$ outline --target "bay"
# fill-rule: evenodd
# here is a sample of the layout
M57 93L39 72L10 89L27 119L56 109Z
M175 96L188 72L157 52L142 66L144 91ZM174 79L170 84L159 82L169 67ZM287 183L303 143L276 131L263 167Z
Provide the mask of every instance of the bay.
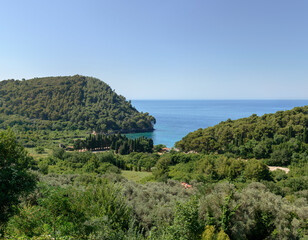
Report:
M132 105L135 106L138 111L147 112L155 117L157 122L155 126L155 131L153 132L131 134L127 134L128 137L133 138L144 136L152 138L155 145L159 144L163 144L169 147L173 147L175 143L180 140L189 133L198 129L216 125L222 121L225 121L229 118L233 120L245 117L248 117L253 114L260 116L266 113L274 113L281 110L288 110L298 106L308 105L308 100L132 100Z

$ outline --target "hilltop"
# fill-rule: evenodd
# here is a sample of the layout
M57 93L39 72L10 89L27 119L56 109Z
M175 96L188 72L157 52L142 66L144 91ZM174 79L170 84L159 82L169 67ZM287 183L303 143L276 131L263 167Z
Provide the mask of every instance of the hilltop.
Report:
M73 76L48 77L25 80L5 80L0 82L0 127L14 126L23 130L35 130L39 129L56 130L94 130L98 132L133 132L152 131L155 123L155 118L147 113L140 113L132 106L130 101L126 101L125 97L117 94L112 90L110 86L98 79L91 77L77 75Z

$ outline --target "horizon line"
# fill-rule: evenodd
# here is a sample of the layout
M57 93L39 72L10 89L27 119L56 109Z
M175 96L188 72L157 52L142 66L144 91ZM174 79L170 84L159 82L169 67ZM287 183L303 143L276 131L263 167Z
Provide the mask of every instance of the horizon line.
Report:
M308 97L307 99L294 99L290 98L274 99L130 99L126 98L127 100L136 101L308 101Z

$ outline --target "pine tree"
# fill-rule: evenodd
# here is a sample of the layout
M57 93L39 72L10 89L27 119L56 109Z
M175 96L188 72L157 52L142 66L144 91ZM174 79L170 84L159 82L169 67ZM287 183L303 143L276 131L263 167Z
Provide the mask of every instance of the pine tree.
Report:
M305 126L303 136L303 141L304 143L308 143L308 136L307 129Z
M288 130L288 137L290 140L293 136L293 128L291 125Z

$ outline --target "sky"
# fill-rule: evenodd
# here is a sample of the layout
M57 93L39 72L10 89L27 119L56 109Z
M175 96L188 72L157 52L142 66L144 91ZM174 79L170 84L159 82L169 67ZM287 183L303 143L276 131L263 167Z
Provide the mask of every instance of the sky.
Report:
M96 77L107 83L120 94L130 99L308 99L308 0L260 0L256 1L238 0L82 0L19 0L1 1L0 10L0 80L72 75L77 74Z

